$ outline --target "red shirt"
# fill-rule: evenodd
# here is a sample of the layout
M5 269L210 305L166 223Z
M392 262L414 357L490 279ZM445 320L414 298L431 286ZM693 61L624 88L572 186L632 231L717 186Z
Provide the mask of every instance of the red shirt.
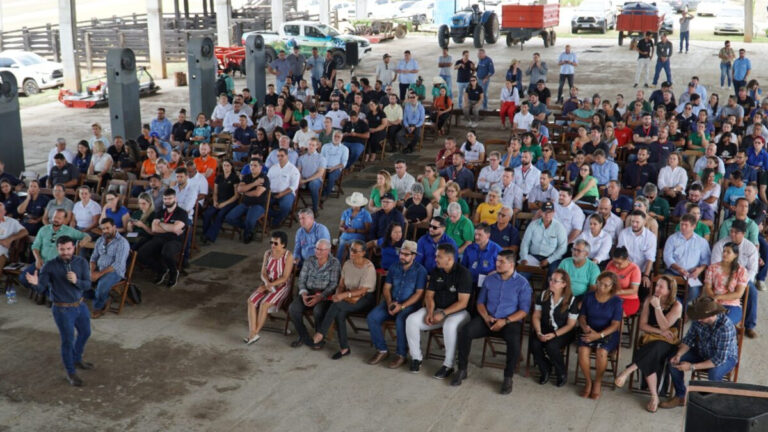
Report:
M631 141L632 135L632 129L625 126L623 129L617 128L613 131L618 143L618 147L624 147L627 143Z
M198 172L204 175L207 169L212 169L212 174L206 177L209 185L209 190L213 190L215 180L216 176L217 160L211 156L207 156L205 160L201 157L194 158L194 162Z

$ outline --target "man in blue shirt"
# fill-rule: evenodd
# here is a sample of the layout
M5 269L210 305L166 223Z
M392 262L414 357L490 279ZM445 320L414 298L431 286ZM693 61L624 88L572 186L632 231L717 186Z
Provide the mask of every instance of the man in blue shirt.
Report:
M751 61L745 57L745 49L739 49L739 57L734 60L732 68L733 84L735 93L738 94L739 89L746 86L749 75L751 71Z
M481 48L478 51L478 62L476 68L476 75L486 97L483 98L483 109L486 110L488 105L488 90L491 77L494 75L495 71L493 60L487 56L485 50Z
M490 239L491 227L485 223L475 225L474 242L466 247L462 256L461 264L465 267L469 269L472 276L474 287L482 286L483 281L487 275L496 270L495 264L497 255L502 251L501 247ZM470 301L470 307L472 307L472 301Z
M162 141L168 142L170 140L170 136L172 129L172 125L170 121L165 117L165 108L160 107L157 111L157 118L153 119L150 124L150 132L156 132Z
M610 181L618 181L619 166L614 161L608 160L604 150L600 148L593 152L594 161L591 165L593 173L593 177L596 179L598 186L601 190L605 188Z
M426 284L427 272L425 268L416 261L417 253L417 244L413 241L404 241L399 252L399 262L388 269L382 292L383 301L368 314L367 320L372 342L377 351L368 362L368 364L375 365L387 358L389 353L382 329L383 321L395 321L397 347L396 352L396 357L389 365L389 369L397 369L406 363L407 343L405 328L406 318L421 306L421 302Z
M280 50L278 54L278 58L272 61L268 66L268 72L276 76L275 81L276 93L281 93L288 77L291 71L291 64L287 61L285 50Z
M311 71L310 72L311 80L313 91L317 94L320 85L320 81L323 75L325 64L325 59L321 56L318 55L318 48L314 47L312 49L312 55L307 59L306 64L307 70Z
M407 101L404 105L403 110L403 116L402 127L398 132L396 136L397 141L404 154L413 152L414 147L421 135L421 130L425 120L425 110L422 104L419 102L416 93L410 92Z
M474 188L474 176L473 172L464 166L465 158L462 152L457 152L453 154L453 164L442 170L438 173L449 181L454 181L460 186L461 190L466 190L464 189L473 190Z
M417 244L418 252L417 260L429 273L436 267L435 257L436 250L438 245L446 243L451 244L458 251L455 241L445 234L446 228L445 219L439 216L432 218L429 224L428 233L424 235L419 239ZM458 255L454 258L458 261Z
M395 206L396 200L391 193L386 193L381 196L381 209L376 212L371 216L373 220L368 235L370 240L377 240L385 236L389 225L393 223L405 228L405 219L403 215Z
M490 240L497 244L503 249L518 251L520 242L519 232L518 231L511 222L513 214L513 210L507 206L503 206L499 212L497 223L491 226Z
M320 239L325 239L330 242L331 239L329 231L325 226L315 221L313 209L305 208L298 211L298 215L300 227L296 232L294 249L293 253L296 264L299 266L308 258L315 255L315 246Z
M578 66L578 62L576 54L571 51L571 46L566 44L564 53L561 53L558 59L558 63L560 67L559 83L558 90L557 103L562 103L562 93L566 79L568 81L569 89L573 88L573 82L575 70L575 67Z
M349 156L349 148L342 144L343 133L338 129L333 132L332 142L323 145L321 149L321 154L324 158L326 163L326 179L322 197L326 198L335 186L337 181L341 175L344 168L347 165Z
M95 290L92 294L94 298L93 305L93 318L97 318L103 315L108 309L111 303L109 294L113 286L125 278L126 267L130 250L130 246L127 240L119 234L112 218L106 217L100 221L99 227L102 233L101 237L96 241L90 261L91 278L96 284Z
M520 355L521 326L531 306L532 290L528 280L515 271L515 260L513 251L502 251L496 258L496 271L486 278L480 291L477 302L477 315L468 323L460 328L458 335L458 371L450 385L458 387L467 376L467 369L472 340L488 336L498 337L505 340L507 348L503 382L500 390L501 394L509 394L512 390L512 379L516 363Z
M417 61L411 57L411 53L410 50L404 50L404 58L398 61L395 71L398 75L399 87L400 92L399 96L401 101L405 98L406 92L410 85L415 83L419 72L419 66Z
M68 236L61 236L56 241L58 257L44 264L39 273L26 274L26 281L35 288L39 286L48 289L53 302L52 313L61 337L61 350L62 358L67 374L67 380L73 386L82 386L83 382L76 373L75 368L86 370L93 368L93 364L82 360L83 351L91 332L88 306L83 301L83 292L90 289L91 282L88 262L80 256L76 256L74 240Z

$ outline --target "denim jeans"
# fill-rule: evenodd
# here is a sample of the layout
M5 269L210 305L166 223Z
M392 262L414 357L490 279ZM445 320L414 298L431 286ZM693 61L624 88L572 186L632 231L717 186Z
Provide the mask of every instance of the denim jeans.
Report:
M100 277L96 283L96 286L94 295L93 308L97 310L103 309L110 292L112 286L121 281L122 279L118 274L113 271L105 274Z
M306 185L310 192L312 200L312 207L315 215L319 215L319 205L320 191L322 184L322 179L316 179L307 183Z
M367 321L372 343L377 350L383 352L388 350L384 335L382 328L384 321L395 320L396 338L396 354L404 357L406 356L408 347L405 328L406 318L413 312L419 308L418 304L414 304L407 307L395 315L390 315L387 310L386 303L384 300L367 315Z
M62 360L66 370L70 374L75 374L75 363L81 362L84 347L91 333L90 322L90 313L86 304L82 303L76 307L59 307L54 305L52 308L52 314L55 322L59 330L61 341L61 352ZM75 329L78 335L75 338Z
M655 64L655 69L653 81L653 85L657 85L661 70L663 69L665 73L666 79L671 85L672 81L672 78L670 66L670 60L662 61L657 59L656 66Z
M479 83L483 90L483 110L487 110L489 97L488 94L488 90L490 83L490 81L491 77L486 77L488 81L482 80L484 79L479 79Z
M261 205L254 205L250 206L242 203L236 206L226 214L224 221L229 224L240 228L244 231L244 235L247 233L251 233L260 217L264 214L265 210ZM293 196L292 193L286 196Z
M217 208L212 205L207 208L203 213L203 233L206 238L212 242L216 240L223 223L226 217L231 210L238 206L238 205L235 201L221 208Z
M343 142L342 144L346 146L349 150L349 155L347 164L344 169L350 169L363 153L366 147L363 144L354 142Z
M276 78L275 84L276 88L275 89L278 94L282 92L282 88L284 87L286 83L286 79L282 79Z
M273 196L273 201L278 202L279 210L276 215L271 213L275 213L270 210L270 215L272 219L272 225L279 225L283 222L286 217L290 217L290 213L295 199L295 195L293 193L289 193L280 198L274 198Z
M559 77L558 93L557 100L561 101L564 87L566 81L568 82L569 92L573 88L574 74L560 74ZM546 103L546 101L539 101L543 103ZM533 83L530 84L534 85Z
M327 197L330 193L335 185L342 172L342 169L335 169L337 170L327 172L326 181L323 193L323 197Z
M731 63L720 63L720 70L721 73L720 78L720 86L723 87L727 80L728 87L732 86L731 67Z
M689 49L689 35L690 37L689 31L684 31L686 32L680 32L680 46L679 51L682 52L684 43L685 43L685 52L687 53Z
M726 314L729 319L734 325L738 325L741 320L742 316L742 308L739 306L723 305L726 310Z
M763 235L758 235L759 247L759 257L764 261L764 265L759 267L759 270L755 278L759 281L765 281L768 273L768 242Z
M739 89L743 87L746 87L747 81L745 80L738 80L734 78L732 81L734 92L734 94L737 94Z
M317 79L313 77L312 76L311 81L312 87L315 94L317 94L319 88L321 84L321 81L318 77Z
M445 82L445 83L447 90L447 96L452 98L452 77L449 73L449 75L439 75Z
M746 311L745 323L744 324L746 329L754 329L756 325L757 313L758 291L755 284L751 280L748 284L749 296L748 300L745 305Z
M727 359L723 364L707 370L709 381L722 381L723 377L734 368L737 362L736 359ZM684 398L686 394L685 373L675 368L670 365L669 369L677 398ZM702 358L697 352L690 351L681 356L680 362L696 363L704 361L709 359Z
M456 96L458 99L458 108L461 109L463 108L463 96L464 98L466 88L469 86L469 82L457 82L458 91Z

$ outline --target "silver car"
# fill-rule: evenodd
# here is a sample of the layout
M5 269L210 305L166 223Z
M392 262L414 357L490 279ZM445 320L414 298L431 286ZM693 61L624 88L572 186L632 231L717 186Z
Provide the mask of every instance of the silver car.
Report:
M63 85L63 67L61 63L51 62L32 52L17 50L7 50L0 53L0 71L7 71L13 74L16 79L20 93L24 93L28 96L39 93L43 89L53 88Z

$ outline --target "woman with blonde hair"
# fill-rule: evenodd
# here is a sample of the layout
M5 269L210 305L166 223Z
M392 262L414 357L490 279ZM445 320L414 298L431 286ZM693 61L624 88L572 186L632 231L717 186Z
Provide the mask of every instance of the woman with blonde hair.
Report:
M503 206L501 199L502 194L501 189L498 185L493 185L489 191L486 198L486 201L478 205L473 218L473 223L485 223L489 225L494 225L497 221L499 212Z
M391 176L389 172L385 170L380 170L377 174L377 179L376 184L372 189L369 202L368 203L368 211L372 214L379 210L381 207L381 197L388 193L393 195L396 202L398 199L398 195L396 189L392 187Z
M110 154L108 154L104 142L100 140L96 140L93 145L93 151L87 173L89 175L97 175L102 177L102 184L105 184L111 177L111 172L113 164L113 160Z

